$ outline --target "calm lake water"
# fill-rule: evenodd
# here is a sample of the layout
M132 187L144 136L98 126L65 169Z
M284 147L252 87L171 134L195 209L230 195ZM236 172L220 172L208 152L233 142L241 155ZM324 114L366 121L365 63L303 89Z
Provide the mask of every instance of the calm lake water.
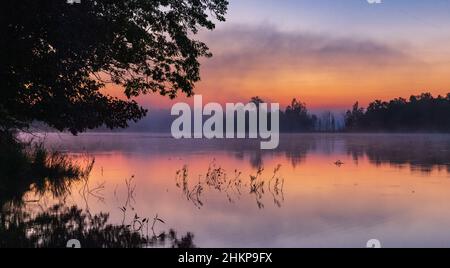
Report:
M65 135L48 134L44 140L48 147L66 152L79 161L89 157L95 157L95 163L88 182L89 194L82 194L83 183L78 183L64 200L67 205L74 204L94 212L108 212L113 223L125 222L136 215L153 218L156 214L165 222L159 222L154 228L161 231L172 228L181 233L193 232L195 245L199 247L364 247L369 239L379 239L384 247L450 247L450 135L355 134L304 134L282 135L279 149L272 151L259 151L259 141L241 140L175 140L166 135L144 134L87 134L76 137ZM40 200L40 206L56 202L49 196Z

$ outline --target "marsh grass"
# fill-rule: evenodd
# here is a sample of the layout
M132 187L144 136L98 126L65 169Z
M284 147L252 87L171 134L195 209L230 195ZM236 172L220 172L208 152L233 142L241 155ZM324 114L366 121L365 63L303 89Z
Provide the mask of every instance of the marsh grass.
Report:
M122 225L109 224L109 214L105 213L91 214L75 206L68 207L62 204L57 204L42 212L35 215L25 212L23 208L16 207L7 211L3 211L0 217L0 248L61 248L66 247L67 241L75 238L80 241L83 248L136 248L162 246L168 247L187 248L195 247L193 240L194 237L192 233L188 233L180 238L174 230L170 230L166 233L162 233L157 237L143 235L141 231Z
M271 193L274 203L275 204L279 207L281 207L283 202L284 202L284 191L283 193L284 187L284 178L279 175L279 172L281 168L280 164L275 167L273 174L268 183L269 183L268 188L270 193Z
M255 197L256 204L260 209L264 208L263 198L268 191L271 195L276 206L280 207L284 201L284 179L279 174L282 165L277 165L274 169L272 174L268 179L263 176L264 168L260 167L256 170L256 174L250 174L247 181L242 179L242 172L235 169L233 175L228 175L225 169L219 166L214 159L209 165L205 175L199 175L198 180L194 181L189 178L188 166L184 165L181 169L177 170L175 176L175 185L182 190L183 195L199 209L204 206L203 193L207 190L213 190L226 195L228 202L233 203L238 199L246 192Z
M67 241L74 238L80 241L83 248L129 248L158 247L191 248L195 247L193 242L194 236L190 231L183 236L179 237L176 231L172 229L160 232L160 225L166 222L157 215L151 218L139 216L134 207L135 203L134 194L135 185L134 176L126 180L127 194L122 209L124 218L121 224L109 223L110 214L102 212L94 214L89 211L87 203L86 209L81 209L76 206L67 206L64 200L45 209L41 204L42 200L35 200L41 210L36 211L28 209L28 203L10 203L2 207L0 215L0 248L10 247L41 248L58 248L65 247ZM89 183L83 181L80 192L82 196L91 194L86 190ZM89 191L99 191L94 188Z
M122 221L121 226L129 231L138 235L141 237L141 247L162 247L185 248L194 248L195 246L193 242L194 236L193 234L189 232L185 235L179 238L176 231L172 229L168 231L158 231L160 225L164 225L167 223L157 214L153 217L148 217L139 215L135 208L136 204L136 189L135 176L133 175L129 178L125 179L125 190L126 192L124 200L118 208L122 213ZM115 199L118 203L120 199L117 193L117 186L114 192Z
M0 248L7 247L65 247L68 240L75 238L79 240L83 247L119 248L140 247L195 247L193 242L194 234L188 233L184 236L178 237L177 232L172 229L166 232L157 232L158 225L166 223L157 215L153 217L141 217L134 211L136 186L133 176L125 180L126 192L126 197L122 206L123 218L122 224L115 224L109 223L109 213L92 214L89 209L90 198L94 198L98 202L105 202L103 191L106 187L104 182L92 187L89 180L89 176L95 164L95 159L87 155L75 158L62 153L49 151L40 143L31 141L27 143L19 141L11 134L0 133ZM77 190L85 203L85 209L81 209L76 206L66 206L66 199L76 187L81 187ZM48 207L42 199L50 193L56 204ZM37 205L40 209L40 213L29 209L30 204ZM37 199L30 200L29 196Z
M72 184L87 178L91 171L94 164L94 159L86 157L84 164L76 161L67 155L59 152L52 152L46 149L42 143L38 143L30 142L26 143L18 141L12 134L0 133L0 206L10 203L19 204L35 201L35 200L23 200L26 193L32 192L38 197L50 192L56 198L63 197L69 193Z

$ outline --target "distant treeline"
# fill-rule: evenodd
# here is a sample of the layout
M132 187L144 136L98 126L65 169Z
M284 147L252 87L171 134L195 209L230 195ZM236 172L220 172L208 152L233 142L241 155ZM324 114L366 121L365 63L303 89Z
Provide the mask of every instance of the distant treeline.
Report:
M280 131L284 133L307 132L329 132L342 131L344 126L343 118L342 114L339 119L330 111L325 111L319 114L313 114L309 112L305 104L294 98L289 105L285 109L280 111ZM155 110L149 112L149 115L141 121L137 123L131 123L129 128L122 130L115 130L115 132L147 132L170 133L171 129L171 125L175 117L170 115L170 110ZM249 102L254 102L257 106L265 101L258 97L253 97ZM93 131L105 131L110 132L110 130L105 128L101 128ZM248 131L248 120L246 120L246 131ZM208 119L205 116L203 120ZM224 127L225 125L225 117L224 119Z
M345 118L345 131L361 131L407 131L412 132L423 131L450 132L450 93L445 97L442 96L434 97L429 93L424 93L417 96L412 96L407 100L403 98L398 98L385 102L378 100L370 103L367 109L361 108L357 102L351 110L347 111Z
M426 131L450 132L450 92L446 97L440 96L435 98L429 93L425 93L418 96L412 96L407 100L402 98L398 98L385 102L378 100L373 102L366 108L359 107L359 103L355 103L351 110L336 114L330 111L323 111L319 113L312 113L307 109L306 104L294 98L286 108L280 111L280 132L285 133L322 132L414 132ZM137 123L131 123L129 128L122 130L116 130L116 132L147 132L170 133L171 125L175 117L171 116L169 110L156 110L150 112L148 117ZM250 101L257 105L265 102L258 97L253 97ZM93 131L110 132L108 128L101 128ZM248 122L246 122L246 130L248 130ZM208 119L204 116L203 120ZM40 128L44 128L41 124Z
M335 114L329 111L323 112L319 115L310 113L305 104L294 98L291 103L284 111L280 111L280 132L334 132L338 131L357 132L418 132L423 131L450 132L450 92L445 97L440 95L435 98L429 93L425 93L415 96L411 96L409 100L402 98L398 98L388 101L377 100L369 104L367 108L360 107L358 102L348 111L343 115L335 116ZM264 102L255 96L250 102L259 103Z
M333 132L337 131L342 128L338 121L333 113L328 111L324 112L320 115L313 114L309 113L305 104L301 102L294 98L289 106L284 111L280 111L280 131L285 133L296 132Z

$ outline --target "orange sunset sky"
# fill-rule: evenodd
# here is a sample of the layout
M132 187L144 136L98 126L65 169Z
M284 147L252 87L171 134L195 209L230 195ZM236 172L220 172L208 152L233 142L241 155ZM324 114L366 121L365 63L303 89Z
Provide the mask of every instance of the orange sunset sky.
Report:
M201 75L202 81L198 83L195 92L203 95L204 101L220 103L246 101L253 96L259 96L268 102L278 102L285 107L294 96L306 103L309 109L346 109L358 100L363 106L376 99L386 100L397 97L407 97L424 92L446 95L450 90L450 1L444 0L429 1L423 0L384 0L382 4L370 4L365 0L231 0L226 22L218 24L216 30L211 32L201 32L196 38L206 42L215 56L210 59L202 59ZM151 109L167 108L176 101L186 101L181 95L174 102L157 95L140 96L137 101ZM121 89L109 87L108 92L113 95L118 95Z

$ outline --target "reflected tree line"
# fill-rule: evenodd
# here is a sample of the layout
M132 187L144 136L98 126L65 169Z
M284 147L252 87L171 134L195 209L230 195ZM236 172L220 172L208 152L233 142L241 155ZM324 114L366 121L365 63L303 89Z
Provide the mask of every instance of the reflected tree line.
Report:
M138 217L136 213L130 220L121 224L109 224L109 213L91 214L88 208L82 209L76 206L65 206L66 197L70 195L75 184L80 183L84 185L94 164L94 160L90 160L83 165L63 154L55 152L48 152L42 145L28 144L15 140L14 135L0 135L0 247L25 247L29 248L44 247L65 247L67 242L72 239L78 239L83 247L107 248L164 247L180 247L187 248L194 247L192 233L179 237L174 229L167 232L157 232L155 225L159 222L164 222L157 215L154 219ZM57 200L56 204L48 208L40 207L40 199L49 194L53 199Z
M281 141L279 146L276 150L270 151L254 150L259 145L255 144L252 146L246 143L228 143L220 149L233 152L233 156L239 159L248 161L251 166L256 169L265 165L264 160L266 157L279 156L284 156L294 168L300 166L307 158L308 154L315 153L328 155L345 154L351 156L356 163L363 159L367 159L372 164L377 165L388 164L394 167L410 167L413 171L429 172L435 169L443 169L450 173L450 139L449 135L429 134L365 134L361 133L355 134L335 134L331 135L325 134L313 134L315 133L299 136L295 135L285 135Z
M8 247L21 248L59 248L66 247L67 240L76 239L80 241L82 247L87 248L138 248L142 247L167 246L186 248L193 247L193 236L190 232L179 240L175 231L171 230L167 233L163 232L157 236L148 237L142 234L139 230L135 230L122 225L108 224L109 214L105 213L101 213L93 215L75 206L68 207L61 204L54 206L43 212L38 213L34 215L17 207L3 208L0 218L0 247L4 248Z
M42 195L49 191L56 197L60 197L66 194L69 190L73 183L77 182L88 175L92 167L92 162L84 168L80 168L67 157L57 152L50 152L45 149L42 144L36 144L31 142L25 143L17 140L13 134L3 132L0 136L0 205L4 205L8 203L15 205L22 205L24 201L23 198L27 192L32 191L38 195Z
M414 171L428 173L434 170L445 170L450 174L450 139L446 136L440 136L436 135L432 136L426 135L422 135L414 137L402 134L387 137L386 135L375 136L371 136L370 139L365 135L352 136L352 138L347 140L345 148L348 155L351 155L354 161L358 162L362 157L367 157L372 164L377 165L388 164L400 168L409 166Z
M383 163L394 164L399 163L420 169L427 166L431 168L439 167L445 169L450 163L450 136L443 134L374 134L358 133L342 134L338 133L330 134L305 133L301 135L293 134L283 134L280 140L279 147L274 150L259 150L259 140L244 140L239 139L221 140L174 140L162 137L149 139L145 138L129 139L114 138L114 135L95 138L89 137L73 139L67 138L68 150L79 153L83 153L79 148L88 148L94 152L111 152L119 150L128 153L134 152L144 153L156 157L170 158L174 155L180 155L200 149L212 155L218 152L222 152L241 161L245 161L255 170L262 166L266 166L264 159L283 156L292 167L299 167L307 158L308 154L314 153L328 155L347 154L358 159L367 158L372 164Z
M174 98L181 94L191 96L200 77L200 58L212 56L207 44L194 37L200 30L213 30L217 22L225 21L228 5L227 0L177 1L154 0L150 1L123 0L119 1L104 1L84 0L73 6L64 0L54 1L2 1L0 12L0 63L0 143L0 204L2 210L0 232L1 245L46 246L61 246L55 242L75 234L87 240L86 244L94 246L141 246L138 233L130 233L121 226L106 225L107 217L103 215L90 216L75 208L56 207L42 214L32 215L21 213L24 209L24 196L31 191L39 195L50 192L56 197L65 195L70 189L72 184L81 180L86 174L63 155L21 143L16 137L17 132L29 131L34 123L39 122L59 131L65 131L75 134L102 127L110 129L125 128L132 122L137 122L147 114L147 110L132 99L137 96L153 93ZM120 97L112 96L103 90L107 84L114 85L123 91ZM180 242L173 236L173 246L187 245L186 241ZM122 237L127 243L121 244Z

